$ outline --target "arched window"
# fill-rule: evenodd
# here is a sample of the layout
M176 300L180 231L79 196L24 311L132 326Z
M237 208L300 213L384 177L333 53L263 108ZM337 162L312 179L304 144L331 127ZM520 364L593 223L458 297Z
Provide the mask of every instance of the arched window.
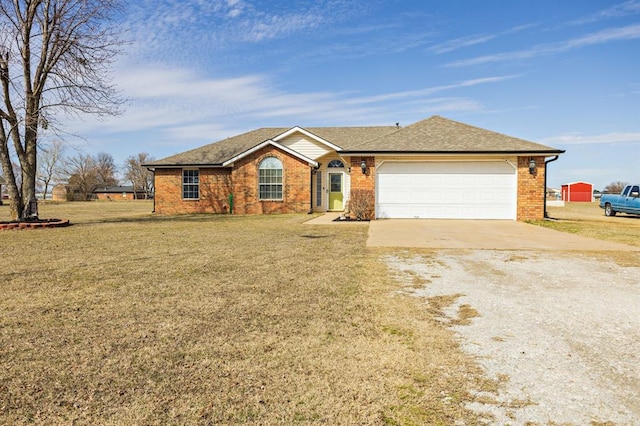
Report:
M283 178L283 166L281 161L274 157L267 157L260 162L259 169L259 200L282 200Z
M339 160L333 160L328 163L328 167L331 168L344 168L344 164Z

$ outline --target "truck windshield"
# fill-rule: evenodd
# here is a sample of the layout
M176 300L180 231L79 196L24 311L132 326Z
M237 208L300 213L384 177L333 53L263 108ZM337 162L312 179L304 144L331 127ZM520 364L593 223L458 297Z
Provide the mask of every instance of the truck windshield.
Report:
M622 194L622 196L628 196L631 188L631 186L627 186L624 190Z

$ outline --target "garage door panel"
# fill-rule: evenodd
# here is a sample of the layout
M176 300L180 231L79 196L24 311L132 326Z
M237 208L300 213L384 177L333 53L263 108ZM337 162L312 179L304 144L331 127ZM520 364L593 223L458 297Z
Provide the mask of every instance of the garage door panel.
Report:
M467 219L515 219L516 189L515 169L505 161L494 162L397 162L385 163L377 170L377 180L376 213L378 218L444 218Z

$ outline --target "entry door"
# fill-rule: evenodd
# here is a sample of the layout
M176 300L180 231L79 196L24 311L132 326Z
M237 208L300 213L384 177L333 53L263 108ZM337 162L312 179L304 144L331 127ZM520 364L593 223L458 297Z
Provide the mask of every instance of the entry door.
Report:
M329 183L329 210L344 210L343 195L343 173L328 173Z

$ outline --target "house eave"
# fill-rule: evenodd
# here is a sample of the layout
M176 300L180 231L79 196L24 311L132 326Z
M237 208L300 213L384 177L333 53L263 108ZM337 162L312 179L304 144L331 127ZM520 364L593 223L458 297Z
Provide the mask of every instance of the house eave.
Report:
M378 156L383 155L406 156L436 155L440 156L445 155L496 155L523 156L527 155L548 156L558 155L564 153L564 150L548 150L508 151L348 151L347 150L338 152L342 155L353 156Z
M141 166L146 168L150 170L161 169L189 168L224 168L229 166L224 166L219 163L183 163L181 164L142 164Z

